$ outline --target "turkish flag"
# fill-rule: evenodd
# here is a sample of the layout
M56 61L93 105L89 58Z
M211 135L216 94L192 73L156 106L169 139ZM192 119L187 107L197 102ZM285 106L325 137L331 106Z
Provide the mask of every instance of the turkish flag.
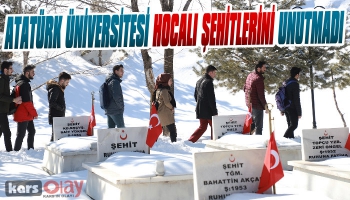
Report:
M92 107L89 123L87 133L88 136L92 136L93 132L93 127L96 126L96 123L94 110L94 106L92 103Z
M161 133L162 133L162 127L160 123L160 122L155 105L153 103L151 109L149 127L146 142L146 143L151 149L158 138Z
M349 133L347 141L344 147L350 151L350 133Z
M253 107L249 106L247 115L246 116L242 132L242 134L246 134L250 133L250 129L252 122L252 108Z
M264 192L272 186L284 176L284 174L277 147L273 131L270 136L270 138L268 146L265 157L264 166L262 170L259 186L257 193L262 193Z

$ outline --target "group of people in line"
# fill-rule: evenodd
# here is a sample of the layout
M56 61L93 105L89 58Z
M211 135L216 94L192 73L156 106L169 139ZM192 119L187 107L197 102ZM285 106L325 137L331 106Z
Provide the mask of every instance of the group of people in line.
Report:
M252 108L252 112L253 122L251 126L251 134L262 135L264 111L268 114L268 108L267 103L265 97L264 74L267 68L266 67L267 63L264 61L259 61L257 65L255 66L255 70L248 75L244 86L245 98L246 106ZM290 106L283 112L280 114L286 116L288 127L284 135L285 138L294 138L294 131L298 126L298 120L302 117L302 112L300 100L300 89L298 81L301 73L301 68L297 67L292 67L290 71L290 78L283 84L288 83L285 88L286 94L286 98L285 100L290 102Z
M213 139L212 117L218 115L213 81L216 76L217 68L209 64L206 69L206 73L197 81L194 93L194 98L196 102L196 117L199 121L200 125L193 133L188 140L194 143L204 134L209 124L211 128L211 139ZM251 134L262 135L264 114L269 112L265 97L264 74L267 68L267 63L264 61L260 61L255 65L255 70L248 75L244 87L246 106L252 108L252 115ZM172 80L171 75L167 73L163 73L157 77L155 89L152 99L153 102L158 102L159 104L158 115L162 125L167 127L169 129L171 141L176 143L176 135L177 137L174 115L174 110L176 106L176 102L170 88L172 84ZM284 135L287 138L294 138L294 131L298 126L298 121L302 116L300 100L300 90L298 81L301 73L301 68L296 67L292 67L290 71L290 78L285 82L291 82L286 87L286 99L291 102L289 107L283 112L280 114L286 116L288 127Z
M10 94L10 77L13 72L12 62L6 61L1 62L0 85L0 137L3 132L6 151L20 151L26 131L28 131L27 141L28 149L34 149L34 142L35 128L33 120L39 118L33 103L33 97L30 82L35 77L35 65L29 65L23 68L23 73L15 78L16 86L19 86L19 97ZM218 115L213 81L216 76L217 68L211 65L206 67L206 73L197 81L194 93L194 98L196 102L196 118L199 119L199 126L190 137L188 140L194 143L204 134L209 124L211 128L211 139L213 139L212 122L212 117ZM262 135L264 111L268 113L267 103L265 98L264 75L267 63L264 61L259 61L254 70L247 77L244 87L246 106L252 108L252 112L253 122L251 126L251 134ZM154 91L152 95L152 103L158 102L158 114L161 125L169 130L171 142L176 142L177 134L174 115L176 106L176 101L172 92L171 88L173 81L171 74L167 73L162 73L157 77ZM113 73L106 77L109 93L110 103L105 110L107 117L108 128L121 128L125 127L123 114L124 112L124 99L121 84L124 72L124 68L122 64L113 66ZM286 116L288 128L283 136L287 138L294 138L294 131L298 126L298 121L301 117L300 91L298 81L301 71L299 67L292 67L290 71L290 77L286 82L292 82L286 86L286 97L291 103L284 113L280 113ZM53 141L53 117L64 117L66 109L64 94L65 89L71 80L71 76L65 72L61 72L58 77L58 82L54 80L48 80L46 87L48 94L49 109L48 118L49 123L52 127L51 141ZM11 101L18 105L16 112L14 114L14 121L17 122L17 136L14 147L12 149L11 134L8 118L9 108Z
M30 81L34 79L35 73L35 65L28 65L23 68L23 73L19 75L15 78L15 85L13 90L17 90L17 92L10 91L10 77L13 72L13 63L8 61L4 61L1 63L0 82L0 137L3 133L5 146L7 152L13 151L20 151L26 132L28 132L27 139L27 145L28 149L34 149L34 137L36 132L33 120L38 118L38 114L34 106L33 100L32 89L30 83ZM64 117L66 108L64 96L64 90L69 83L71 76L65 72L59 73L58 82L51 80L47 82L47 86L49 106L48 120L53 129L53 117ZM13 119L17 124L17 135L14 146L12 146L11 137L11 132L9 126L8 115L11 102L15 103L17 108L13 115ZM53 130L52 132L51 142L53 140Z
M19 92L19 96L15 97L10 94L10 77L13 71L12 62L3 61L1 65L0 84L0 137L3 132L4 137L5 149L9 152L14 150L18 152L21 148L24 137L27 130L28 133L27 139L28 149L34 149L34 141L35 129L34 125L33 120L38 118L38 115L34 107L33 102L33 97L30 84L30 81L34 78L35 74L34 70L36 66L30 65L23 68L23 73L15 78L16 85ZM13 118L17 123L17 136L15 142L14 147L12 147L11 136L11 132L9 127L8 114L11 101L18 105L16 112L13 114Z

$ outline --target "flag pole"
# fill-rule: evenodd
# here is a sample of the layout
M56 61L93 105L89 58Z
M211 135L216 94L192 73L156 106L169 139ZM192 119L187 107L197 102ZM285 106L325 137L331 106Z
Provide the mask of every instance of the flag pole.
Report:
M94 95L95 92L93 90L91 93L92 105L93 108L95 98ZM94 131L92 127L91 133L92 137L94 135Z
M92 91L91 94L92 101L92 105L94 105L94 99L95 101L94 95L94 91Z
M267 107L269 115L269 123L270 137L271 139L272 129L272 120L273 120L275 119L271 117L271 112L273 108L273 106L270 102L269 104L268 102ZM276 188L274 183L273 186L273 194L276 194Z

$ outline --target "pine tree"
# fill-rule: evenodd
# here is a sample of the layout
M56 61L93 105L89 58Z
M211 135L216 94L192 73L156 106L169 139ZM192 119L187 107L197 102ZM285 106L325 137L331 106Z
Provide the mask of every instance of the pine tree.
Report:
M225 87L229 89L234 93L242 90L245 82L245 77L255 69L255 66L259 60L264 60L268 62L268 69L264 76L265 76L265 90L269 93L275 93L281 83L287 79L289 75L289 70L293 59L292 52L289 48L274 46L276 47L262 48L232 48L210 49L203 57L205 62L218 67L217 78L220 87ZM269 1L255 0L244 1L240 0L230 0L226 1L214 0L213 6L221 10L225 9L226 4L229 3L232 5L232 10L255 10L258 3L263 4L265 8L269 8L272 3L276 3L278 9L290 9L293 5L298 6L305 4L303 0L298 1L298 0ZM194 69L195 73L200 76L204 71L204 66L200 66L200 70ZM200 49L196 49L195 51L200 56Z
M299 81L300 85L303 90L308 89L321 88L319 89L332 88L334 100L337 109L345 126L344 114L341 112L336 99L335 89L345 89L350 83L350 55L347 41L344 46L309 47L280 47L250 48L237 48L215 49L210 49L207 54L203 57L205 62L218 67L218 71L217 75L219 86L229 88L234 94L242 89L245 81L245 77L253 70L255 65L258 60L264 60L268 62L269 67L265 74L265 90L269 93L275 93L281 83L289 77L289 69L294 66L302 68L302 76ZM218 9L224 9L226 3L231 3L235 10L246 9L255 9L256 4L264 2L248 0L248 2L237 0L231 0L229 1L215 1L214 4ZM294 6L304 5L304 1L270 1L264 4L266 8L272 2L277 3L279 9L289 9ZM200 65L199 70L193 69L199 75L204 71L204 67ZM310 71L312 67L314 74L311 76ZM349 40L349 34L346 34L346 40ZM199 48L195 51L200 54Z

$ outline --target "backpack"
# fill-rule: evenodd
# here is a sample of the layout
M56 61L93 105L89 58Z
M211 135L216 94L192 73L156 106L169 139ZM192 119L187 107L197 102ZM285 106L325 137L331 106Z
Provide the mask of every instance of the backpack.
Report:
M111 80L112 79L109 79L107 80L100 86L99 91L100 103L100 107L105 110L106 110L110 103L109 91L108 84Z
M13 102L11 102L9 108L8 116L9 115L11 115L15 113L17 109L19 104L17 104ZM11 97L15 98L19 96L20 88L17 84L16 87L15 85L11 93Z
M291 102L291 100L288 100L286 97L286 88L290 83L297 82L294 80L292 80L286 83L282 83L284 84L279 88L277 94L276 92L275 98L277 106L277 107L281 112L285 112L286 109L290 106Z

